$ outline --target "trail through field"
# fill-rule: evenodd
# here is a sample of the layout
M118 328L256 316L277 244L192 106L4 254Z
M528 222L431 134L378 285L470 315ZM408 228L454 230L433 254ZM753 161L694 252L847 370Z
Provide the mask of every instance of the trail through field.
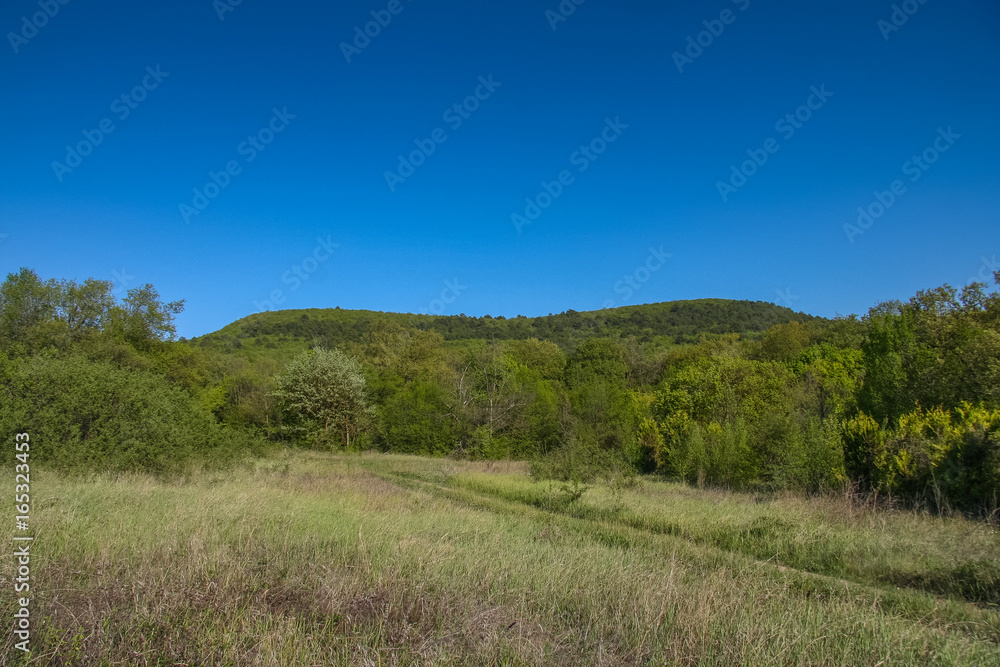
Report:
M918 585L899 586L871 577L836 575L818 568L799 567L781 563L779 555L760 558L747 541L719 539L711 536L692 535L678 522L657 523L616 510L599 511L554 497L549 486L539 483L544 496L529 497L483 479L489 475L472 478L459 474L449 475L437 470L425 471L408 470L379 461L363 467L380 479L408 489L488 512L530 520L554 533L558 531L570 531L602 545L623 549L647 549L658 555L679 554L712 568L755 569L755 575L768 577L779 584L797 589L807 597L868 601L873 607L911 620L925 622L939 615L942 626L961 629L978 638L1000 644L1000 624L995 605L977 604L936 595Z

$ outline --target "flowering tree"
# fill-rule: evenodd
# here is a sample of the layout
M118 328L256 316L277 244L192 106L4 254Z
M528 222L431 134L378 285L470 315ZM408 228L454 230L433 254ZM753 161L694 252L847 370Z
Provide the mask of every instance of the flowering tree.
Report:
M320 430L324 436L332 432L342 435L345 448L349 446L351 436L358 434L369 411L367 404L365 380L360 361L336 349L330 350L316 348L302 354L290 363L283 374L277 378L275 394L287 411Z

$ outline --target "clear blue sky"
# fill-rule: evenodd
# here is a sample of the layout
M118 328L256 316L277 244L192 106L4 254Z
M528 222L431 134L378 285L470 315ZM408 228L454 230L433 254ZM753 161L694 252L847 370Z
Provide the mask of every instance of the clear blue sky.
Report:
M11 0L0 11L0 76L5 122L0 163L0 271L29 266L43 277L112 279L122 289L150 281L165 299L187 299L178 333L199 336L263 308L332 307L514 316L703 297L768 300L824 316L850 313L942 283L963 284L1000 256L1000 8L994 0L910 0L898 3L854 0L800 2L749 0L673 3L632 0L563 1L554 0L434 2L427 0L310 2L250 0L101 1ZM876 190L888 207L857 228L858 207L879 213Z

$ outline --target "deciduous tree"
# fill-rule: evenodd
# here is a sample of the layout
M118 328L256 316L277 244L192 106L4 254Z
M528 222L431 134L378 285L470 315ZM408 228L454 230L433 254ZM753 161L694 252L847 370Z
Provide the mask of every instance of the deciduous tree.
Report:
M316 348L301 355L292 361L276 381L275 395L289 412L325 435L331 432L342 435L344 447L350 446L351 436L359 433L369 414L366 396L366 384L361 365L356 359L336 349L330 350Z

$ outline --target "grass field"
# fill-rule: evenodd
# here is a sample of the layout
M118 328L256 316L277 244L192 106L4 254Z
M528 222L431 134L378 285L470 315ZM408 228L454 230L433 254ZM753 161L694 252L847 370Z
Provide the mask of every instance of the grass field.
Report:
M698 489L646 479L575 489L529 479L524 466L368 454L338 456L298 453L257 463L254 469L169 482L140 477L75 480L33 470L32 653L24 660L8 632L3 639L4 664L61 665L923 665L931 664L1000 665L1000 535L987 523L860 507L849 498L765 498ZM13 618L13 558L0 562L2 614Z

